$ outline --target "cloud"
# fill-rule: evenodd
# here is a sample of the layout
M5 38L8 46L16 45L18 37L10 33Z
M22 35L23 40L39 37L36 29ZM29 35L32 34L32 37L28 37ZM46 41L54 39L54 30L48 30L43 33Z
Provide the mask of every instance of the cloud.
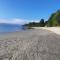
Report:
M31 22L39 22L39 20L33 20L21 19L10 19L12 20L4 19L0 19L0 23L4 23L15 24L23 24Z
M15 24L23 24L27 23L27 20L23 19L13 19L9 20L5 19L0 19L0 23L4 23Z

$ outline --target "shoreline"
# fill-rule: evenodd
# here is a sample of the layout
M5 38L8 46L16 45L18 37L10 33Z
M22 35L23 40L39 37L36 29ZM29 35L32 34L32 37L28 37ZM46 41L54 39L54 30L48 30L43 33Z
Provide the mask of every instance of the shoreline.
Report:
M56 55L57 54L59 58L60 50L59 52L60 46L59 42L60 44L60 36L56 35L55 33L51 32L48 31L43 29L44 28L35 28L37 29L28 30L20 32L15 32L13 33L0 36L0 59L5 60L16 60L16 58L20 59L21 60L25 60L23 59L27 60L31 60L32 59L33 60L37 60L43 59L44 56L44 60L48 58L51 59L51 55L54 59L53 60L57 58L57 55L56 57L52 56L53 54ZM54 52L53 50L54 48ZM38 52L39 50L39 54ZM48 53L48 57L47 55ZM35 55L32 55L33 54ZM32 58L33 56L33 59ZM39 56L39 59L38 58Z
M60 27L32 27L35 29L41 29L50 31L59 35L60 35Z

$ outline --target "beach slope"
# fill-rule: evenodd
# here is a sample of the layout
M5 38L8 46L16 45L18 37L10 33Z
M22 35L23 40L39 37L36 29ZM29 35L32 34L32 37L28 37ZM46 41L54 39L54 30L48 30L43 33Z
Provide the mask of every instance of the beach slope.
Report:
M0 38L0 60L60 60L60 35L58 35L50 31L40 28L38 29L34 29L18 32L10 33L4 34L6 35L1 35Z

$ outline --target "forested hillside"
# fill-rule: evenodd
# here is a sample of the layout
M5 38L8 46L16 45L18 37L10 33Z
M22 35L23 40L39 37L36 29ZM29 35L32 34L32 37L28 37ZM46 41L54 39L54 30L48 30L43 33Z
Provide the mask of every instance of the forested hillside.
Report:
M55 27L60 26L60 10L55 11L57 12L51 14L51 15L47 21L43 19L39 20L41 21L37 23L35 22L31 22L27 24L24 24L24 26L33 27L45 27L43 26L51 27Z
M58 10L58 11L52 14L51 15L49 19L48 20L47 26L51 26L49 27L56 26L60 26L60 10Z

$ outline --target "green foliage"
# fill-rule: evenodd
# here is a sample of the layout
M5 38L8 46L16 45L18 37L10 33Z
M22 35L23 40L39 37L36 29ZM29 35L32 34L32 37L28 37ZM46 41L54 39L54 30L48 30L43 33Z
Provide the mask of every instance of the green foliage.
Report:
M30 22L29 24L25 24L25 26L32 27L42 27L47 26L51 27L56 26L60 26L60 10L56 10L58 11L52 14L51 15L49 19L47 19L49 20L44 22L44 19L41 19L40 22L36 23L37 22Z
M47 26L53 27L54 26L60 26L60 10L56 11L58 12L52 14L50 18L49 17L48 22Z
M51 13L51 16L48 20L47 26L48 26L52 27L53 25L53 18L55 14L54 12L52 15Z
M41 19L40 22L40 27L44 27L45 26L44 19Z
M44 27L45 26L44 19L41 19L40 22L36 23L38 22L31 22L27 24L23 25L25 26L32 27Z

